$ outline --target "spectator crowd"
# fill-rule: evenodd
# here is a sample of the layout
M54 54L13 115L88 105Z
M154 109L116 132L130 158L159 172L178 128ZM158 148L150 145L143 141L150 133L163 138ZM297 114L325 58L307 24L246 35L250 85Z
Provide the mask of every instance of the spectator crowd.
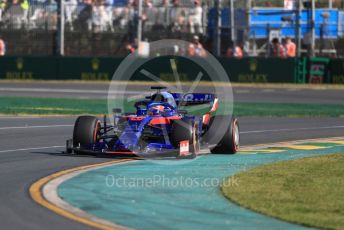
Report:
M290 37L287 37L282 39L282 41L281 43L279 38L273 38L270 44L269 45L268 55L269 57L282 58L291 58L296 57L296 53L297 49L296 50L296 45L292 40Z
M63 10L65 26L65 30L70 31L93 32L98 33L123 31L124 34L129 34L125 48L129 52L134 52L138 46L136 38L137 36L137 27L139 19L138 12L138 6L139 0L64 0ZM192 42L185 52L190 56L203 56L207 55L200 39L206 32L206 20L208 11L205 6L209 5L210 0L142 0L143 4L142 13L142 24L144 32L161 33L168 31L174 33L183 33L191 35L189 38L193 37ZM15 30L19 29L32 30L36 29L53 30L57 29L59 14L59 0L0 0L0 29ZM296 46L290 37L283 39L275 38L269 43L267 51L267 56L271 57L286 58L296 56ZM241 58L247 55L245 47L239 42L230 42L228 49L223 51L227 57ZM0 40L0 55L4 55L5 51L5 44L3 40Z
M82 29L95 32L112 31L122 29L134 28L138 20L138 0L64 0L64 16L66 28L72 30ZM201 0L143 0L143 13L142 17L144 30L167 29L174 31L186 32L194 34L202 34L204 31L204 13ZM58 4L57 0L0 0L0 23L3 28L18 29L23 28L34 29L38 28L51 29L56 29L58 16Z

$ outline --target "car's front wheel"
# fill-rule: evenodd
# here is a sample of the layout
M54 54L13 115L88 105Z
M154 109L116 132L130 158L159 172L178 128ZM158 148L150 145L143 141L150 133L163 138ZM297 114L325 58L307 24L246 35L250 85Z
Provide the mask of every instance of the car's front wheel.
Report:
M172 125L171 137L171 141L174 146L178 148L180 148L180 143L183 141L188 141L189 143L189 155L183 156L179 155L180 158L194 158L199 153L200 149L200 144L199 140L197 124L191 120L189 119L183 119L179 120L175 120Z
M99 119L93 116L79 116L75 122L73 134L73 146L74 148L79 147L81 151L83 149L88 149L94 145L99 139L100 131L101 127L101 123Z

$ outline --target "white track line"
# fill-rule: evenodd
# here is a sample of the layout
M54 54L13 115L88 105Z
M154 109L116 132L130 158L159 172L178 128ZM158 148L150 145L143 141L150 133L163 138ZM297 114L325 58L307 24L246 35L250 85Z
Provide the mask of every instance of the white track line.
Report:
M0 91L9 92L28 92L55 93L76 93L95 94L103 94L107 95L108 93L113 94L133 94L135 95L143 93L151 93L148 91L137 91L131 90L119 91L113 92L115 91L108 91L107 89L101 90L81 89L66 89L46 88L22 88L4 87L0 87Z
M16 119L20 120L27 119L38 119L55 118L68 118L77 117L74 115L10 115L0 114L0 119Z
M309 130L328 129L333 129L344 128L344 126L329 126L327 127L321 127L307 128L287 129L283 129L265 130L245 131L240 132L240 134L253 134L258 133L277 132L285 132L292 131ZM47 125L45 126L31 126L11 127L1 127L0 130L20 129L36 128L40 128L65 127L71 127L74 125ZM1 150L0 153L11 152L21 151L36 150L46 149L53 148L57 148L66 147L64 146L49 146L45 147L42 147L26 148L7 150Z
M11 152L23 151L36 150L48 149L57 148L61 148L66 146L45 146L47 147L42 147L24 148L17 149L5 150L1 150L0 153ZM274 143L268 143L264 144L254 145L243 146L244 148L245 149L251 147L262 147L275 144L286 143L284 142L278 142ZM323 140L333 139L331 138L320 138L316 139L303 140L291 141L285 141L287 142L294 143L294 142L296 143L308 141L320 140L325 139Z
M344 126L327 126L325 127L321 127L303 128L283 129L279 129L261 130L243 131L240 132L240 134L251 134L258 133L277 132L282 132L295 131L308 130L327 129L333 129L344 128ZM0 127L0 130L23 129L42 128L50 128L67 127L71 127L74 125L43 125L41 126L24 126L6 127Z
M250 134L259 133L276 132L287 132L292 131L309 130L327 129L333 129L344 128L344 126L329 126L327 127L319 127L307 128L303 128L285 129L281 129L267 130L263 130L245 131L241 131L240 134Z
M61 148L66 146L48 146L46 147L42 147L26 148L17 149L7 150L1 150L0 153L11 152L23 151L34 150L50 149L55 148Z
M0 127L0 130L4 130L21 129L25 129L42 128L50 128L67 127L71 127L74 125L43 125L41 126L24 126L8 127Z

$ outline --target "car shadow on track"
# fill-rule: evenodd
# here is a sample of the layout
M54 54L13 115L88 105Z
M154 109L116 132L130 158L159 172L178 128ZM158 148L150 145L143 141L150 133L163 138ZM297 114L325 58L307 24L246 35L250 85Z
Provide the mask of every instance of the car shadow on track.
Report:
M64 157L83 158L96 158L115 159L126 159L139 160L143 160L143 158L135 156L131 156L125 155L124 156L120 155L113 155L99 154L95 155L87 154L71 154L67 153L64 151L58 151L54 152L50 151L33 151L29 153L37 154L41 154L54 156L59 157Z
M168 160L185 160L186 158L171 157L169 156L170 157L163 156L165 157L159 156L147 156L143 157L137 156L119 155L99 154L95 155L89 154L71 154L67 153L64 151L58 151L54 152L50 151L33 151L29 153L37 154L41 154L59 157L63 157L82 158L88 158L107 159L113 159L111 160L122 159L141 160Z

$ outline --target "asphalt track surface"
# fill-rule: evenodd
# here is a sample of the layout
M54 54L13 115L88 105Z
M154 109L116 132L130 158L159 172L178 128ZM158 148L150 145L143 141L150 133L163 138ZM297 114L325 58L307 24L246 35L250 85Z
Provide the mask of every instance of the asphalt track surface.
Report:
M8 117L0 117L0 195L1 199L0 214L1 229L91 229L87 226L60 216L35 203L30 197L28 190L31 184L43 177L58 171L78 166L109 161L114 159L97 158L88 156L69 156L62 153L66 139L71 137L75 117L26 118ZM312 119L296 118L240 118L241 140L241 145L250 145L283 141L315 138L344 136L344 119L334 118L316 118ZM314 88L306 89L297 88L253 87L240 86L233 88L234 101L241 102L305 103L330 104L343 104L344 98L343 90L339 89ZM17 82L0 82L0 96L48 97L69 98L96 98L101 99L108 97L108 83L91 83L85 84L81 83ZM149 94L149 85L130 85L123 96L141 94L145 92ZM197 92L209 92L209 87L198 87Z
M344 98L344 89L332 89L316 87L312 88L285 87L279 86L278 88L269 86L252 87L242 86L234 86L233 91L234 101L241 102L263 102L286 103L306 103L329 104L343 104ZM0 82L0 96L14 96L37 97L79 98L107 98L109 86L109 83L72 83L28 82ZM142 95L142 93L150 94L150 85L134 84L128 86L124 92L114 92L113 96L118 97L132 95ZM212 91L210 86L201 86L196 88L196 92L207 92ZM187 91L190 87L183 87L183 91Z
M28 191L30 185L37 180L58 171L82 165L108 161L111 159L98 158L87 156L70 156L63 154L65 140L71 136L75 117L52 117L48 118L30 117L25 118L15 117L0 117L0 180L1 184L0 195L1 199L0 214L1 229L88 229L88 227L65 218L59 216L35 203L30 197ZM249 145L282 141L326 137L344 136L344 119L328 118L316 118L312 119L296 118L262 118L246 117L240 118L241 138L242 145Z

